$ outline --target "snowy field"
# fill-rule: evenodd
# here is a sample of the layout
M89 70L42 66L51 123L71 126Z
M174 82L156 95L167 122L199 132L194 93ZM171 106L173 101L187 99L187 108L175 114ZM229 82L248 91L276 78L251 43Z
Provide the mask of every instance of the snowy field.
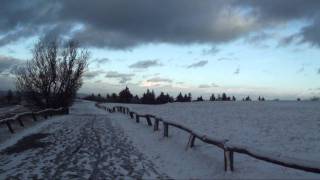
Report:
M317 166L320 166L320 102L288 102L205 102L183 103L176 103L161 105L146 105L124 104L123 105L140 114L152 114L167 120L177 122L190 128L219 139L228 139L231 143L235 143L253 149L261 151L299 159L319 162ZM223 152L214 146L204 144L196 140L196 148L191 150L186 151L185 147L188 140L188 134L180 130L173 128L169 129L169 140L162 138L162 130L156 134L152 132L152 128L148 128L145 126L135 124L133 120L129 120L128 117L122 117L118 122L133 139L136 144L144 149L155 149L147 152L153 158L157 156L161 157L168 156L165 160L158 161L158 165L162 167L169 172L168 175L174 174L178 177L184 178L189 177L197 177L206 178L210 177L229 178L237 178L241 177L254 178L266 178L270 177L277 178L319 178L320 176L315 174L289 169L254 159L245 155L235 154L235 172L226 175L223 171ZM186 157L192 160L178 159L172 154L177 154L172 148L182 154L187 154ZM167 144L162 142L165 141L170 144L172 150L166 149ZM120 105L118 104L105 104L110 107ZM149 136L156 136L156 138L150 140ZM208 166L212 167L212 171L208 171ZM173 162L173 167L167 165ZM199 157L189 157L191 156L201 156ZM160 153L158 149L162 149Z

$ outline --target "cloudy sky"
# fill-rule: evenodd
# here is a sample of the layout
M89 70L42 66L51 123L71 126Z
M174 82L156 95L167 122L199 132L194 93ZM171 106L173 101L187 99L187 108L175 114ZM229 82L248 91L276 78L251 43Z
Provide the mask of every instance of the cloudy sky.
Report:
M31 50L34 44L40 37L47 38L76 39L91 52L90 64L85 76L85 83L80 92L96 92L105 93L119 90L128 85L134 93L140 93L147 88L153 89L157 92L163 91L171 93L182 91L205 96L211 93L218 93L225 92L240 97L246 95L261 95L271 98L288 98L320 96L320 0L280 0L276 1L266 0L203 0L199 1L189 0L137 0L133 1L121 0L46 0L2 0L0 8L0 89L14 88L14 77L12 73L16 66L31 58Z

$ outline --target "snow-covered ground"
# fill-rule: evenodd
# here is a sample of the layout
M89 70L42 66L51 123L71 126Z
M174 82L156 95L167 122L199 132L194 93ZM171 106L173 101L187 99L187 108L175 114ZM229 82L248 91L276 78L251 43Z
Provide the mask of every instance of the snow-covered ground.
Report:
M161 172L153 165L152 161L146 158L144 154L134 147L122 130L111 125L110 118L106 112L96 108L92 102L84 102L78 102L72 107L69 115L57 116L41 122L34 126L28 127L18 133L13 135L6 141L0 144L0 179L110 179L121 178L142 179L167 178L166 174Z
M213 137L220 139L227 139L232 143L240 144L249 148L260 150L264 152L274 153L289 157L305 160L317 161L320 167L320 102L289 102L206 102L184 103L176 103L161 105L146 105L124 104L123 105L140 114L152 114L167 120L174 121ZM196 148L186 151L185 149L188 139L188 134L180 130L173 128L168 129L170 137L167 139L162 137L162 131L155 133L145 125L137 124L126 116L115 114L111 118L117 124L123 128L136 145L147 154L171 177L184 178L192 177L197 178L208 178L212 177L221 178L296 178L320 178L320 175L291 169L254 159L245 155L235 154L235 172L229 173L225 173L223 169L223 152L215 147L196 141ZM110 107L120 105L118 104L105 104Z
M152 128L147 126L143 119L139 125L128 116L118 113L109 113L95 107L93 102L79 101L71 108L70 115L57 116L31 124L12 135L3 127L0 136L5 133L8 138L0 143L0 179L12 178L22 179L37 178L60 179L84 179L135 178L149 178L202 179L236 179L243 178L260 179L292 178L299 179L320 179L320 174L316 174L287 168L254 159L245 155L235 154L235 172L225 172L223 166L223 151L213 146L196 141L196 148L186 149L189 134L174 128L169 128L169 138L164 138L161 125L160 131L154 132ZM320 102L203 102L199 103L177 103L162 105L143 105L123 104L140 114L147 113L154 114L166 120L174 121L208 135L221 139L228 139L232 142L263 151L280 153L286 156L308 160L320 161ZM118 104L105 104L110 107Z

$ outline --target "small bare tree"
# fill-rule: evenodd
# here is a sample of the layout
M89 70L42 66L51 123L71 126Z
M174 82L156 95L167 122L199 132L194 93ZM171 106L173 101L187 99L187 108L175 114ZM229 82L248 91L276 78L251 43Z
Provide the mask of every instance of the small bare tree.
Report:
M48 42L42 39L35 46L33 50L33 58L24 66L18 69L16 73L16 87L18 92L28 101L40 107L66 107L71 105L76 96L76 93L82 85L83 81L82 80L83 75L87 67L87 61L89 57L88 51L79 48L78 44L74 41L69 41L63 45L59 45L58 41L56 40Z

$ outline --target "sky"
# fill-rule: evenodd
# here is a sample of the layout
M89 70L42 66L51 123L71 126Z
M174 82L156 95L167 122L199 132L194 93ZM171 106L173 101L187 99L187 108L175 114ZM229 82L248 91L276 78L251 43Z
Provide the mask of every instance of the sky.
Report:
M277 98L285 99L308 98L320 95L320 0L280 0L276 1L264 0L204 0L200 1L186 0L138 0L134 1L118 0L64 0L32 0L28 1L20 0L3 0L0 9L0 90L14 89L14 69L32 58L32 49L35 43L41 38L49 40L54 39L75 39L85 48L90 51L89 66L84 77L84 85L79 92L86 93L99 93L103 94L117 92L127 86L136 94L140 94L148 88L153 90L157 93L168 92L174 95L180 92L186 93L191 92L194 97L201 95L207 97L212 93L218 94L223 92L241 98L248 95L255 97L262 96L272 99Z

